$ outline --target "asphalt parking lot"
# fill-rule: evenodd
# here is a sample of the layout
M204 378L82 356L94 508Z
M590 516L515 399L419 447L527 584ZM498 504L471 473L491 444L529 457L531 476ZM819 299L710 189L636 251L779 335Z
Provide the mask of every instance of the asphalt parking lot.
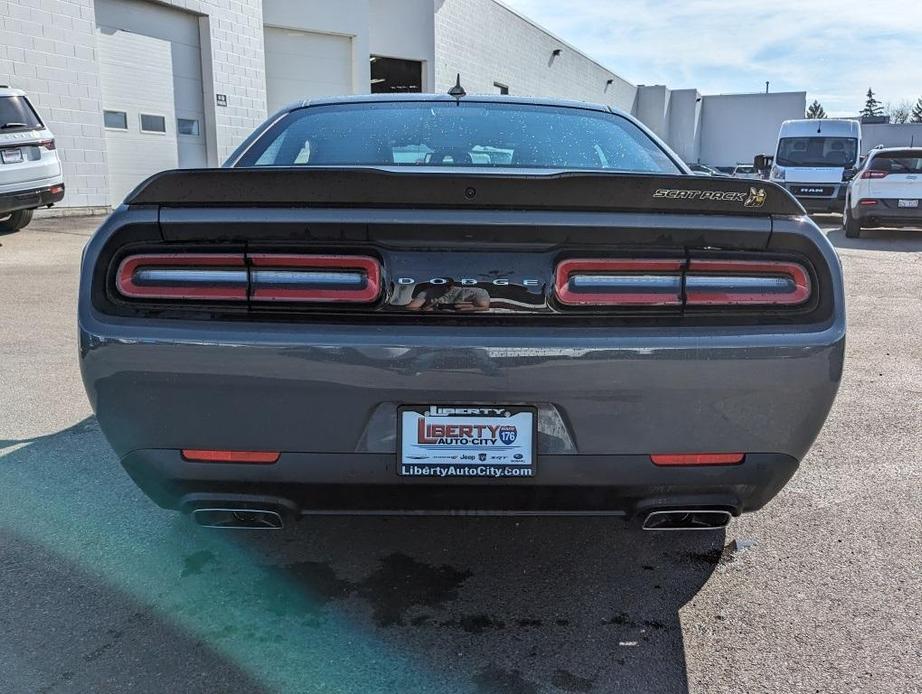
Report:
M830 419L792 483L762 512L736 520L721 533L637 533L607 519L317 518L278 533L226 533L204 530L146 500L124 473L94 423L77 369L74 316L79 252L100 218L39 220L23 232L0 236L0 681L2 692L503 692L922 692L922 271L922 232L871 230L858 239L844 239L836 217L818 218L842 257L847 283L849 332L845 379Z

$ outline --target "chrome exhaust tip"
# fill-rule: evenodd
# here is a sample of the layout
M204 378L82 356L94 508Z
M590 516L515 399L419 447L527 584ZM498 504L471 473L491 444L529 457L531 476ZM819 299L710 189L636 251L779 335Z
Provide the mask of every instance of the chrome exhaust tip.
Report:
M283 517L276 511L264 509L205 508L197 508L192 511L192 516L196 523L204 527L226 529L263 530L281 530L284 526Z
M693 509L691 510L664 510L652 511L645 516L642 526L642 530L717 530L727 527L733 515L727 510L701 509Z

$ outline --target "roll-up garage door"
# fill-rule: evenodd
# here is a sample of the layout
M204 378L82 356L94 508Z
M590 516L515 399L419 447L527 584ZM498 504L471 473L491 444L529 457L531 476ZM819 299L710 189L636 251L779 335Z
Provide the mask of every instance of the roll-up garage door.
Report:
M287 104L300 99L348 94L352 94L352 43L351 38L337 35L300 31L266 26L265 31L265 50L267 93L267 105L270 113Z
M103 106L110 193L113 205L119 204L126 194L145 178L166 168L207 166L199 25L196 16L170 7L140 0L95 0L97 48Z

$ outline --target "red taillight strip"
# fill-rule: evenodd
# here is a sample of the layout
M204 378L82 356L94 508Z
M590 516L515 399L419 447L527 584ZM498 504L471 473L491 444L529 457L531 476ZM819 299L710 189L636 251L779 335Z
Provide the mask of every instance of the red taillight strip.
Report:
M122 260L116 274L116 287L121 294L129 298L158 299L178 299L231 301L236 300L245 301L247 297L247 280L245 272L246 266L243 254L183 254L151 254L130 256ZM194 283L189 283L179 286L144 285L136 283L136 272L140 269L164 268L202 270L201 279ZM215 269L220 268L232 268L245 270L240 284L208 284L207 271L201 268Z
M724 465L738 464L743 462L745 455L742 453L695 453L693 454L654 454L650 455L651 461L658 466L691 466Z
M677 280L685 262L681 259L567 259L557 265L555 276L555 290L558 300L565 305L584 306L601 305L618 306L642 305L647 306L664 306L681 305L682 301L679 285L672 291L662 291L656 292L644 291L644 285L654 278L674 276ZM610 276L624 286L626 290L618 292L579 292L570 287L573 276L598 274ZM636 282L631 286L632 278Z
M689 261L686 277L686 306L776 305L795 305L804 303L811 295L811 281L807 270L798 263L782 261L716 260L697 260L693 259ZM788 278L793 283L793 290L784 292L768 292L748 289L744 281L754 278L771 276ZM716 291L712 289L697 289L689 280L699 277L705 278L710 276L717 278L724 277L728 278L739 277L741 281L738 287L730 287Z
M381 288L381 271L379 262L374 258L366 256L332 255L299 255L253 254L248 256L250 261L255 268L289 268L292 272L316 270L349 272L359 270L365 277L364 287L357 289L342 289L315 287L307 288L295 287L261 286L257 280L252 283L251 300L258 301L326 302L370 303L378 298Z
M193 462L212 462L235 463L268 464L276 463L280 457L280 451L248 451L204 449L182 449L181 454L185 460Z

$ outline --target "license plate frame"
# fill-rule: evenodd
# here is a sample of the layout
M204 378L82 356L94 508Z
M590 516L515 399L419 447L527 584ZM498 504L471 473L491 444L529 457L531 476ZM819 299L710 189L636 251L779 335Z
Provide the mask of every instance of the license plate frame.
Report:
M536 476L538 407L531 405L450 404L404 404L397 407L397 440L396 473L402 478L502 480L528 479ZM454 426L453 430L432 429L429 425ZM458 427L472 427L471 436L466 436Z
M897 207L901 209L919 209L919 199L898 199L897 203Z
M0 158L4 164L9 164L22 163L24 160L23 152L21 148L6 148L1 150L0 151Z

